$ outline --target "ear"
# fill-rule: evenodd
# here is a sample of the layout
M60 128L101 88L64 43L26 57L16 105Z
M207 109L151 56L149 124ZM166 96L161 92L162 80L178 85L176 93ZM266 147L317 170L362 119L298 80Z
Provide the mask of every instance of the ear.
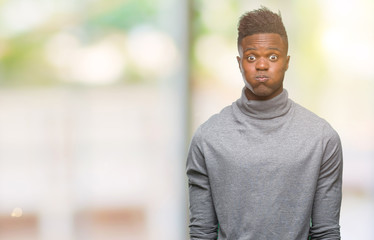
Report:
M285 71L287 71L289 66L290 56L287 56L286 64L285 69Z
M240 71L242 70L241 63L241 59L238 55L237 58L236 56L237 60Z

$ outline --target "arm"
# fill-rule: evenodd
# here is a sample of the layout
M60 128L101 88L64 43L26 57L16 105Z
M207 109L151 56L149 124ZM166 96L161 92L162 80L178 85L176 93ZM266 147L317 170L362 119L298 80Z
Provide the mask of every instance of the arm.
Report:
M340 229L339 222L342 192L342 166L343 166L341 142L337 133L333 130L333 135L328 140L325 147L321 168L314 200L312 216L312 226L310 229L310 233L311 239L327 239L331 240L340 239Z
M210 240L217 239L217 232L218 226L217 219L212 199L210 184L203 153L201 149L201 130L199 127L192 140L189 151L187 161L187 173L189 190L190 228L190 240Z

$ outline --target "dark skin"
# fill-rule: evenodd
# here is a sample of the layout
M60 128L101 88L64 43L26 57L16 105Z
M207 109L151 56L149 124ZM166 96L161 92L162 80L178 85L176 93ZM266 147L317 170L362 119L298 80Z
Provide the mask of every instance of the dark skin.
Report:
M287 55L288 49L287 43L284 40L279 34L273 33L261 33L248 36L242 39L241 43L239 46L239 55L237 59L243 78L246 82L246 86L245 93L248 100L268 100L280 94L283 90L283 82L285 73L288 68L290 56Z

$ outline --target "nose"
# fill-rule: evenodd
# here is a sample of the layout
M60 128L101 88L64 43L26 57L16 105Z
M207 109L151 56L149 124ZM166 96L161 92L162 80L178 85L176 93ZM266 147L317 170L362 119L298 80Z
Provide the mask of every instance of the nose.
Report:
M267 70L269 68L269 64L267 60L264 58L260 58L256 63L256 70Z

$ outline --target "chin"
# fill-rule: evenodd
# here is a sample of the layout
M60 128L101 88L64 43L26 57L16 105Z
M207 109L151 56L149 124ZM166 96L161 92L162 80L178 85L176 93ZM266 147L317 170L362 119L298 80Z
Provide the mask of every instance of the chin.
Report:
M275 92L271 91L255 91L254 94L259 100L268 100L274 97Z
M254 93L256 96L263 97L267 97L272 95L273 93L272 91L260 90L256 90L258 91L254 91Z

